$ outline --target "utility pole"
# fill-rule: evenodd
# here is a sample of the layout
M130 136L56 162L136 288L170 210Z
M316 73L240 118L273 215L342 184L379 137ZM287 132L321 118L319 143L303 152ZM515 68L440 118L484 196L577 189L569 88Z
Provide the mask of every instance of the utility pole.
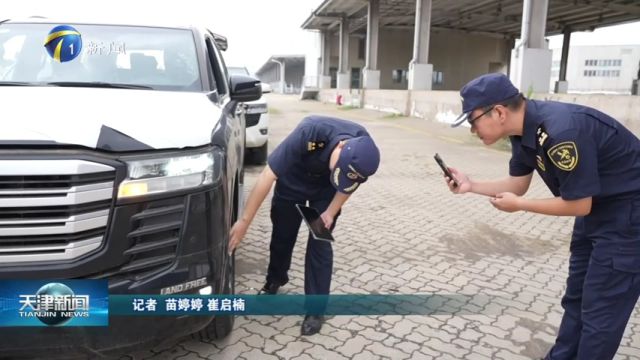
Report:
M285 67L284 60L280 61L272 58L271 61L276 63L280 65L280 90L283 95L285 92Z

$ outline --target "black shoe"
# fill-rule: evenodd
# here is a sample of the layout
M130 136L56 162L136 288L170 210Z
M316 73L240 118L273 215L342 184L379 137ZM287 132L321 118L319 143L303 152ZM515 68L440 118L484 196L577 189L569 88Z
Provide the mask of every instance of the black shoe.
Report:
M273 295L277 294L280 285L273 283L267 282L263 287L258 293L258 295Z
M301 335L312 335L318 333L320 330L324 321L324 317L315 315L306 315L302 324L301 329Z

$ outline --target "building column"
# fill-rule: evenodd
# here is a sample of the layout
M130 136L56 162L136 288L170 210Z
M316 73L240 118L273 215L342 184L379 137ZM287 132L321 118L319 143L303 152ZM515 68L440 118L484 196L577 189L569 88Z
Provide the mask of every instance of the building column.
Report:
M330 67L331 51L331 33L325 30L321 32L321 66L320 70L318 83L318 87L322 89L329 89L331 86Z
M640 84L640 61L638 64L638 70L636 79L632 80L631 96L632 95L640 95L640 88L639 90Z
M551 75L552 54L551 50L547 49L545 37L546 29L546 24L549 0L523 0L523 10L521 34L521 39L512 52L511 61L510 77L515 86L519 88L521 92L526 94L530 92L549 93L549 79Z
M285 62L284 57L281 61L274 58L273 58L269 61L271 61L278 64L280 69L276 72L279 74L279 93L284 94L285 92L286 85L285 84Z
M570 43L571 31L570 27L565 27L563 30L563 41L561 57L559 73L559 80L556 82L554 92L559 93L566 94L568 91L568 83L566 79L567 68Z
M337 89L349 89L350 87L349 53L349 20L345 17L343 17L340 24L339 63L337 78Z
M414 32L414 45L413 58L409 64L408 81L408 86L409 90L432 90L432 81L433 65L428 63L428 58L430 35L430 27L432 0L416 0L416 12Z
M380 72L377 68L379 36L379 0L369 0L368 7L366 49L366 64L363 70L363 89L380 89Z

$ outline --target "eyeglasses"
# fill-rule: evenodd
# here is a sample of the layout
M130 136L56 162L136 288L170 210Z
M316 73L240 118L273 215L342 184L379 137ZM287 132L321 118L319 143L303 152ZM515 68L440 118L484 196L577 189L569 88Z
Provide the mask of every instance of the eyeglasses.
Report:
M481 114L478 116L472 119L467 119L468 123L471 125L473 125L473 122L477 120L490 112L494 109L495 105L489 108Z

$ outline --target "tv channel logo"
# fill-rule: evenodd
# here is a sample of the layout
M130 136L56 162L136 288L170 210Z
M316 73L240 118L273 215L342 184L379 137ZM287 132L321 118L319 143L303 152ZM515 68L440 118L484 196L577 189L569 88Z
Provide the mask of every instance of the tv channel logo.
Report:
M73 280L51 281L0 281L0 326L108 326L108 286L106 280Z
M49 33L45 41L44 46L49 54L55 61L62 62L67 62L76 58L80 53L82 49L82 40L81 35L74 27L67 25L60 25L53 28Z

